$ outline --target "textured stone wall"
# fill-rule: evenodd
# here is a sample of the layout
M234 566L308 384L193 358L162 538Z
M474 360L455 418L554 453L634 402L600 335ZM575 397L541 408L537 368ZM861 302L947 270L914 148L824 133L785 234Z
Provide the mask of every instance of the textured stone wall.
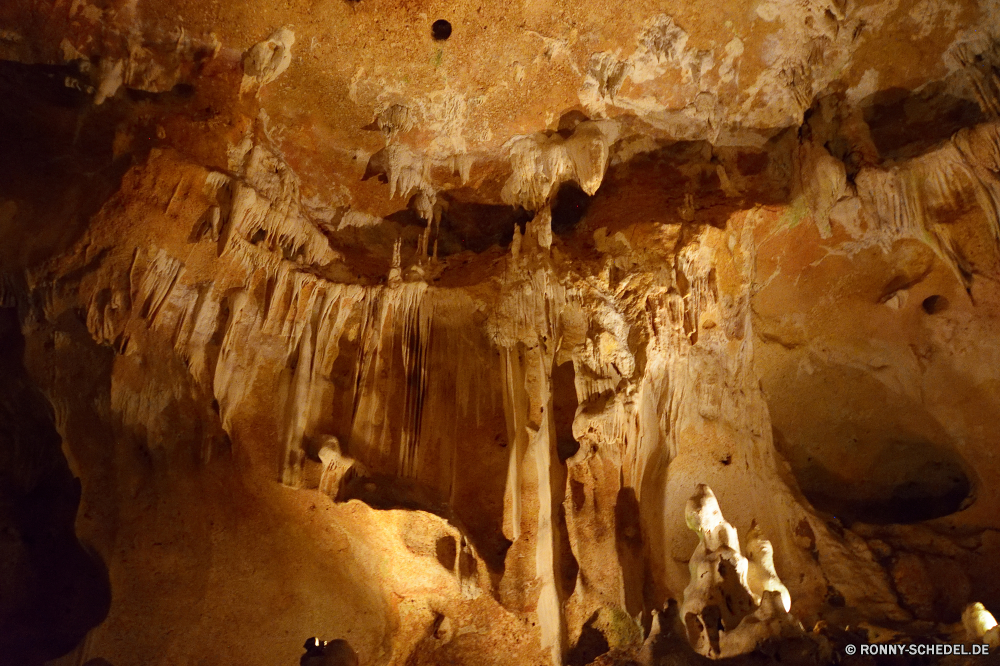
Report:
M5 572L1 618L0 639L22 663L215 664L294 664L307 637L348 639L364 664L655 664L697 659L677 612L706 544L685 525L685 505L701 483L709 485L747 553L768 540L792 610L734 649L748 662L830 663L844 642L964 636L958 619L971 601L1000 609L993 568L1000 547L997 442L1000 201L1000 8L991 3L764 2L719 6L588 3L484 6L359 2L230 5L149 2L9 2L0 7L0 359L0 430ZM429 26L448 19L452 35L437 40ZM56 574L46 547L68 553Z

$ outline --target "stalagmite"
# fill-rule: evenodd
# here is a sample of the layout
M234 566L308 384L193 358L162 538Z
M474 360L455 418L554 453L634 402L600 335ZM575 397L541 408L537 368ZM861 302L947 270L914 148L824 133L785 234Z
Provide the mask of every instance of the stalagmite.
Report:
M759 527L755 525L747 535L745 549L748 562L747 583L756 604L760 604L765 592L773 592L779 595L783 607L786 612L791 611L791 598L788 590L780 580L775 570L772 544L761 535Z
M1000 648L1000 629L993 615L979 601L968 605L962 614L962 624L965 631L967 640L971 642L979 642L986 643L993 650Z
M317 454L323 466L319 484L319 491L336 500L341 495L344 488L353 478L367 476L364 466L342 453L338 439L332 436L327 438Z
M717 659L744 654L753 650L768 638L778 638L796 629L795 622L786 614L790 607L788 593L774 572L769 542L761 538L756 527L748 540L749 559L742 555L736 531L724 518L714 494L708 486L700 484L685 508L685 518L690 529L697 533L699 541L689 563L691 581L685 590L680 612L692 647L705 656Z

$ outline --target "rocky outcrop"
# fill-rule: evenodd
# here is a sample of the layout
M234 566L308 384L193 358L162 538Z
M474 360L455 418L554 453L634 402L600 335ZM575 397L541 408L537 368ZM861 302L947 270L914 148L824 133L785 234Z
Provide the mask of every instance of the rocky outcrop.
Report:
M689 564L691 580L684 592L680 613L686 627L689 640L696 651L710 658L724 658L750 653L767 640L802 635L802 628L787 614L791 609L790 594L775 572L771 544L760 536L755 525L746 545L747 557L742 554L736 530L723 517L714 493L705 484L699 484L695 495L689 500L685 510L688 525L700 538Z
M0 8L0 206L0 311L17 341L1 360L13 369L2 452L17 507L39 482L28 449L79 478L79 499L63 473L50 489L82 545L73 575L88 612L66 620L59 650L25 649L26 659L74 663L294 663L306 636L339 636L364 664L657 664L666 654L827 663L849 642L959 635L987 640L986 609L1000 605L1000 587L991 575L998 548L997 382L1000 173L994 5L762 2L751 11L722 5L712 17L689 2L666 11L641 2L625 14L598 1L556 11L456 4L444 18L396 4L189 6L111 2L41 5L14 0ZM46 571L37 552L13 539L2 555L22 571ZM51 596L7 579L28 607L49 607ZM896 33L921 34L921 48L911 52Z

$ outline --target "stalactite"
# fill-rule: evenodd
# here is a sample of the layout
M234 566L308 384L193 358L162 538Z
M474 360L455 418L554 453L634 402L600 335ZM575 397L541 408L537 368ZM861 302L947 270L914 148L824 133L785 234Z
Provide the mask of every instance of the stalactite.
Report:
M376 153L370 158L366 168L365 178L379 175L384 176L389 185L389 198L394 198L397 194L406 200L415 190L426 194L434 191L430 184L430 162L404 144L392 143Z
M977 100L985 115L995 120L1000 119L1000 76L997 72L1000 65L1000 42L995 35L988 32L981 34L976 30L976 39L969 41L956 43L951 49L951 55L963 69L971 84Z
M559 666L563 663L564 637L564 621L559 590L559 574L557 569L559 561L557 528L556 523L556 507L561 504L566 489L553 487L553 466L558 463L555 454L555 433L550 430L551 417L546 416L541 419L540 426L529 445L534 448L535 467L538 483L539 508L537 522L535 560L536 572L542 583L537 608L541 637L541 648L550 652L553 665ZM542 400L547 411L551 411L551 360L539 355L536 371L544 381Z
M222 340L213 379L213 393L220 406L223 427L231 433L230 411L240 404L252 385L258 371L257 365L251 364L245 373L241 372L243 368L239 362L242 356L242 350L248 348L252 331L259 323L259 317L248 294L244 290L232 295L227 305L230 312Z
M876 224L872 236L886 249L898 238L912 238L926 243L956 275L963 284L968 286L972 269L951 229L949 215L961 212L974 201L985 215L991 236L1000 248L1000 180L997 176L997 159L1000 131L995 122L961 130L947 143L926 154L895 166L864 169L856 176L858 194L865 208Z
M507 502L510 506L509 517L505 516L505 524L509 522L508 532L513 542L520 538L522 526L521 485L520 460L523 455L523 450L526 445L523 434L525 426L522 415L527 411L523 395L518 389L523 383L523 377L520 371L520 363L516 361L517 350L503 349L502 379L504 402L504 411L507 417L508 444L509 452L506 487L507 491Z
M220 303L214 296L212 289L213 285L209 284L200 289L198 303L194 310L190 319L191 325L178 339L178 343L183 345L181 352L182 356L187 358L193 376L202 380L206 376L208 371L206 351L212 337L216 331L217 320L219 315Z
M306 455L302 445L305 432L312 385L311 381L313 353L311 329L311 321L305 323L305 334L301 338L295 354L295 365L292 372L290 394L285 403L286 415L286 429L284 447L284 468L282 472L282 483L287 486L297 487L301 485L302 466Z
M169 256L163 249L159 249L145 271L132 297L133 303L139 304L139 316L147 320L150 326L155 322L162 306L169 296L183 270L183 265L180 261Z
M583 497L595 497L596 487L634 500L656 585L655 595L679 588L671 510L690 481L710 476L723 498L739 487L753 499L735 513L745 523L760 517L762 528L778 534L774 547L756 536L745 548L755 573L750 588L755 603L769 614L762 622L779 622L786 594L776 572L801 585L846 585L803 554L789 537L774 528L775 520L808 526L818 555L852 561L871 581L868 591L875 604L887 603L872 562L864 561L857 544L839 540L779 483L778 463L770 449L770 421L751 366L754 353L749 293L754 282L756 209L736 219L729 229L699 228L676 253L673 265L653 279L625 275L614 287L610 269L593 276L566 275L557 270L548 205L541 206L522 237L516 232L503 272L473 295L404 278L398 240L388 285L333 284L280 250L292 236L259 235L273 206L243 180L208 179L233 195L222 257L230 272L216 282L201 281L163 249L151 257L136 252L131 270L133 317L166 334L196 380L210 383L225 428L238 439L237 416L246 408L262 365L255 355L284 362L278 384L276 471L285 485L302 488L308 459L321 459L320 490L337 500L352 475L390 475L433 489L454 511L461 502L463 419L480 429L485 414L503 415L507 425L503 531L511 542L505 573L494 589L512 611L537 613L541 644L554 664L562 663L567 643L593 611L634 607L637 594L621 591L640 566L620 552L618 537L584 546L581 540L598 522L615 522L615 506L574 511L577 501L568 479L584 486ZM563 468L553 424L553 367L571 362L578 409L571 426L580 451ZM114 290L91 292L87 324L94 337L109 342L123 330ZM930 171L917 200L927 208L962 205L975 183L960 191L931 180L935 173L951 183L974 172L955 161L954 172ZM567 562L589 552L619 559L605 587L593 582L566 587L575 570ZM483 356L454 354L468 345L475 329L477 354L497 352L501 387L495 394L476 385ZM112 407L125 419L139 421L163 406L153 395L120 393ZM440 424L430 417L436 382L454 382L453 420ZM952 154L971 154L988 171L993 148L980 137L957 145ZM347 376L336 377L348 415L329 415L335 365ZM726 253L736 275L722 286L716 271ZM458 567L455 574L464 594L476 594L472 576ZM890 233L915 233L904 215ZM191 251L215 255L211 248L188 240ZM424 258L434 222L429 221L421 247ZM526 580L537 580L537 588L509 592ZM462 541L461 552L478 559L471 542ZM445 326L456 316L462 327Z
M1000 246L1000 71L994 35L959 24L996 7L996 0L947 12L932 1L890 17L927 31L904 73L868 48L892 22L878 6L847 7L844 0L767 0L713 21L655 14L596 26L482 19L521 57L492 86L468 59L470 18L457 11L454 39L443 17L417 47L368 56L344 45L394 42L364 2L316 32L315 20L280 29L251 47L240 24L194 54L182 29L176 38L109 2L44 3L10 0L43 13L14 31L0 25L0 51L38 64L5 63L0 78L39 118L12 125L0 228L11 240L1 256L0 306L23 331L14 347L55 409L55 421L86 497L76 527L108 557L114 612L72 660L113 658L125 608L177 620L172 601L135 606L131 573L160 584L194 573L182 591L196 612L177 641L152 626L138 640L149 651L184 664L224 614L234 627L277 600L281 617L343 628L328 608L343 606L364 660L388 664L475 661L482 649L512 648L493 661L532 664L656 662L662 647L686 633L702 656L746 654L771 637L805 639L793 617L851 621L851 629L906 619L908 563L922 558L880 538L903 532L813 508L807 482L828 472L797 447L822 439L781 423L796 407L770 393L813 377L801 400L827 409L826 373L865 374L850 387L914 404L902 429L885 426L884 438L924 439L990 465L964 416L995 401L988 333L998 301L989 253ZM985 524L1000 495L970 473L955 539L957 579L998 548ZM973 605L962 618L970 640L1000 643L993 616ZM260 579L272 597L245 614L233 600ZM932 533L950 521L911 527L923 544L953 539ZM312 96L301 93L320 70L331 78ZM598 631L610 653L585 654ZM679 598L683 630L665 624ZM684 530L685 506L694 491L693 528ZM970 299L944 274L939 259L960 279ZM281 23L270 7L254 23ZM37 184L18 170L44 167Z
M1000 242L1000 122L994 122L960 130L953 136L952 141L965 163L970 167L978 183L973 182L976 200L987 218L989 229L995 241ZM944 192L949 185L940 182L936 188Z
M305 220L288 199L282 199L275 202L261 196L254 188L237 181L233 186L232 206L227 218L229 227L224 252L230 251L237 238L251 242L259 232L264 232L264 240L268 246L279 248L287 259L300 258L306 264L324 264L336 257L322 233Z
M609 147L616 140L618 133L617 125L611 121L584 121L578 125L571 136L565 140L559 135L548 136L540 134L517 138L509 143L510 156L513 173L504 185L502 196L504 201L512 205L520 205L529 210L538 210L549 201L563 182L574 181L588 194L595 193L603 179L609 156Z
M403 427L400 448L399 475L403 477L415 477L418 467L418 456L422 422L424 417L424 398L429 386L430 369L428 365L428 356L432 341L433 303L422 301L413 306L406 308L402 314L402 351L406 384L404 404Z

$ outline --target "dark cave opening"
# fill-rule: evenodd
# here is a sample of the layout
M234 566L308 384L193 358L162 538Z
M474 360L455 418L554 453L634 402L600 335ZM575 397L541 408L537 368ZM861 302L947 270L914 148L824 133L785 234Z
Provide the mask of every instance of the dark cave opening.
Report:
M596 659L610 651L610 646L604 634L597 628L593 624L596 619L596 612L584 626L577 642L571 649L567 657L567 665L572 666L584 666L591 663Z
M573 422L575 418L578 406L575 382L575 374L572 362L566 362L554 368L552 375L553 416L557 451L560 462L564 463L578 451L580 445L574 437L573 432Z
M24 665L39 664L71 651L90 629L104 620L110 607L110 585L106 569L100 559L81 545L73 530L81 494L80 482L74 478L62 453L61 440L54 426L52 409L32 383L20 362L24 345L15 308L0 308L0 410L0 575L4 594L0 601L0 654L8 663Z
M584 192L579 186L572 182L565 182L559 189L553 202L551 211L552 219L552 232L559 236L565 236L571 234L586 214L592 197Z
M817 509L832 514L847 526L857 522L872 524L913 524L951 515L967 507L973 499L973 485L961 462L947 453L920 442L899 442L890 447L898 454L891 460L879 460L872 468L867 478L859 482L846 483L832 472L817 465L797 472L806 497Z
M553 368L551 380L552 406L552 423L556 452L559 462L557 486L570 489L574 487L571 478L567 484L569 474L566 463L579 449L580 445L573 436L573 424L578 406L573 363L567 362ZM558 540L557 544L558 568L562 599L570 598L576 586L580 568L572 547L566 515L566 509L564 501L558 501L553 507Z
M532 214L516 207L470 202L443 196L444 208L438 235L438 256L443 257L465 251L481 253L494 246L505 247L510 246L516 226L522 228L532 218Z

